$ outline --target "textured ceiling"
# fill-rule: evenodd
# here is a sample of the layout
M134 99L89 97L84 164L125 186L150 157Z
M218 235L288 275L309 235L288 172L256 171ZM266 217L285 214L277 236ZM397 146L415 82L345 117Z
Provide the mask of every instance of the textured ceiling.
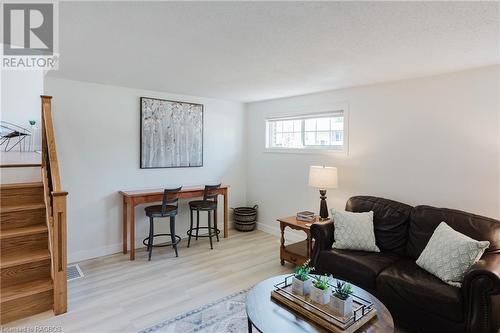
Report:
M60 48L61 62L58 71L50 72L50 76L137 88L241 101L246 102L302 94L332 89L441 73L500 63L500 4L495 2L61 2L59 10L60 24Z

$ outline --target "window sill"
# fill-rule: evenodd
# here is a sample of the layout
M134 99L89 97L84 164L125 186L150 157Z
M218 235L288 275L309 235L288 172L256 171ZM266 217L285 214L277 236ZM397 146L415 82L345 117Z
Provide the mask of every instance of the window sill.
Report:
M284 148L265 148L263 152L266 153L290 154L306 154L329 155L333 154L340 155L348 155L348 151L344 149L343 150L331 149L326 149L304 148L290 149Z

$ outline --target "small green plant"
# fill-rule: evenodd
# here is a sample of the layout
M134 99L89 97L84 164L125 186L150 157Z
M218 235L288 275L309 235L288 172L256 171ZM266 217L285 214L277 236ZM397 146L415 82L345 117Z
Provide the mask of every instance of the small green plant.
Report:
M29 120L29 124L33 126L37 123L36 122L35 120Z
M295 272L295 277L300 280L303 281L305 281L309 279L309 273L315 268L308 266L310 261L309 258L304 264L296 267Z
M314 286L319 289L323 290L327 290L329 286L328 282L329 280L328 275L327 277L325 273L325 276L321 277L323 276L318 277L314 283Z
M353 293L351 284L349 283L337 281L337 283L333 291L334 296L335 296L342 300L345 300Z

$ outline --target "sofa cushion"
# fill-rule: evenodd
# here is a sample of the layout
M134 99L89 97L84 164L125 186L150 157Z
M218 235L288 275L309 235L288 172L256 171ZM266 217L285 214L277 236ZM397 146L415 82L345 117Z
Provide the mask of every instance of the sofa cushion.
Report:
M428 243L415 263L420 267L439 278L446 283L457 287L461 287L465 272L469 270L471 266L479 260L485 250L489 245L489 241L477 241L463 234L456 231L450 227L445 222L441 222L435 230Z
M373 222L373 211L360 213L348 212L342 212L332 209L331 212L334 225L334 239L333 248L340 249L374 252L380 252L379 248L376 245Z
M377 292L383 302L390 304L406 304L412 307L424 310L446 318L453 321L459 322L463 320L463 310L462 297L459 288L448 285L436 277L417 266L413 260L409 259L402 259L379 274L376 281Z
M397 261L401 257L392 253L381 253L346 250L333 249L320 252L317 268L321 273L326 272L337 278L348 281L367 290L375 290L376 284L376 277L380 272Z
M416 206L412 211L410 219L410 225L407 252L410 257L416 259L418 258L427 244L437 226L443 221L448 224L451 228L476 240L483 241L489 241L490 245L486 252L488 253L493 252L500 253L500 221L485 217L453 209L437 208L429 206Z
M412 207L408 205L387 199L369 196L354 196L347 201L345 210L353 212L365 212L374 211L374 229L377 245L382 252L389 251L402 255L406 254L406 247L408 236L409 219Z

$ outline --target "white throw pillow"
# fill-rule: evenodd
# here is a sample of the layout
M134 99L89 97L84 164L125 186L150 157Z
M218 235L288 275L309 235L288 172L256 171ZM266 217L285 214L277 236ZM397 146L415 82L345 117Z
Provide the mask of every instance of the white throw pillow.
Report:
M465 273L472 265L478 261L484 252L491 244L487 241L478 241L456 231L444 222L441 222L435 230L426 246L416 262L417 265L429 272L448 284L453 286L460 287Z
M357 250L373 252L380 252L380 251L376 244L374 231L373 218L373 211L360 213L346 212L337 211L333 209L331 210L334 226L334 242L332 247L338 249L342 249Z

